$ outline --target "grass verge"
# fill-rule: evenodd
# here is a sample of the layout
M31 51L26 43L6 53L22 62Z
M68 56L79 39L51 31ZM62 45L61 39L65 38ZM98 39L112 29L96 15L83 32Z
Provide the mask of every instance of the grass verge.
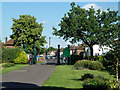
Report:
M4 74L11 71L16 70L23 68L30 65L27 64L18 64L12 67L9 67L1 69L0 70L0 74Z
M56 70L55 71L49 79L44 83L43 87L59 87L63 88L76 89L83 88L82 83L79 79L85 74L83 73L89 73L93 74L97 76L98 75L102 75L106 78L110 79L111 80L115 80L114 76L109 74L109 73L105 71L91 70L86 69L82 70L75 70L72 68L72 64L71 66L69 65L62 65L60 66L56 66Z

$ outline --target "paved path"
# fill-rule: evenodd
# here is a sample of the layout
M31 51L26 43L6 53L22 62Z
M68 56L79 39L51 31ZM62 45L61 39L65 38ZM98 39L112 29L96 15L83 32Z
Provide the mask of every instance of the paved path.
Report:
M55 65L44 65L38 64L36 65L31 65L22 69L13 71L11 72L9 72L5 74L3 74L2 79L2 88L40 88L43 84L51 75L54 71L56 67Z

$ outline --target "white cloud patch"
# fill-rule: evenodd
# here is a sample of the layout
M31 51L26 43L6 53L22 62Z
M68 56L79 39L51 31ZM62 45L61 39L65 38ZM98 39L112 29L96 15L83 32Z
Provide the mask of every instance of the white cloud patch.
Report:
M41 23L46 24L44 23L48 23L48 21L42 21Z
M95 10L96 11L99 9L103 10L102 9L102 8L94 3L89 3L91 4L86 4L86 5L81 8L83 8L87 10L89 10L89 8L91 8L92 5Z

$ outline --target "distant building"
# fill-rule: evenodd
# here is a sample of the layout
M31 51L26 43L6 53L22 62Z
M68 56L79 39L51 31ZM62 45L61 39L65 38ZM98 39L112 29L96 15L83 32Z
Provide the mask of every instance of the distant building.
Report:
M87 51L87 47L84 47L80 44L77 45L79 46L71 45L70 48L70 52L71 56L73 54L81 55L79 54L84 53L84 51Z
M7 47L14 48L13 43L14 45L14 41L15 40L11 39L7 41L7 36L5 39L5 44L4 42L3 47Z
M57 51L50 51L50 56L56 56Z
M100 48L100 45L93 45L93 56L101 55L105 54L111 50L111 48L106 46L101 46ZM90 56L90 48L88 46L88 56Z

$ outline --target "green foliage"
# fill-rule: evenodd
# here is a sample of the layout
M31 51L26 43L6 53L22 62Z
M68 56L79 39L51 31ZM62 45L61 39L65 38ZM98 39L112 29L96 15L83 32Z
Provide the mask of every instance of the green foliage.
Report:
M15 64L13 63L4 63L6 64L2 64L2 66L3 68L15 66Z
M57 30L54 26L53 29L54 30L53 35L59 36L64 38L63 39L67 40L71 39L70 43L76 43L77 41L81 41L83 42L90 47L91 52L91 56L93 56L93 50L92 46L96 44L102 43L106 41L109 41L109 38L113 35L116 28L118 28L118 23L116 23L118 19L118 15L117 17L118 11L112 11L109 9L107 9L107 12L103 11L102 12L99 8L96 12L95 9L92 7L88 9L90 10L85 10L85 9L80 7L78 4L76 7L74 2L70 4L71 6L71 8L67 14L65 14L58 26L60 26L60 30Z
M79 69L80 67L87 68L93 70L99 70L103 69L103 66L101 62L97 61L84 60L80 60L78 61L74 64L74 68Z
M16 59L14 59L14 63L17 64L27 64L28 60L28 58L27 54L23 51L21 51Z
M114 51L109 51L104 57L103 64L106 68L107 67L114 65L115 67L117 57L116 56ZM119 56L120 56L120 55L119 54Z
M22 50L18 48L2 48L2 63L13 63L13 60L17 58L19 54L19 52L23 51Z
M90 73L86 73L82 76L81 77L80 81L81 79L82 81L89 78L92 79L94 78L94 75Z
M92 79L88 78L90 79L85 79L83 82L83 88L84 88L88 89L86 88L93 89L100 88L106 90L108 90L112 88L112 89L115 88L113 89L118 89L119 88L119 84L114 80L109 80L103 77L99 76L96 77Z
M12 28L11 27L13 34L10 36L13 40L14 38L14 45L17 46L21 46L22 43L23 45L26 44L27 46L27 52L29 52L33 51L34 45L35 44L36 44L37 52L38 53L40 53L42 50L43 49L39 46L44 46L44 43L46 43L45 36L42 36L43 27L41 22L39 25L39 23L35 21L37 20L34 16L28 15L20 15L20 18L18 19L11 18L13 19L13 23Z
M93 56L93 60L96 61L104 62L103 61L104 57L102 56ZM88 60L91 60L91 56L87 56Z
M54 51L58 49L57 48L51 47L47 49L47 53L50 49L50 51Z
M103 62L102 60L103 65L106 69L107 70L112 74L116 74L116 66L117 58L120 57L120 54L116 55L117 53L114 51L109 51L104 57ZM120 60L119 63L118 68L120 68ZM120 74L120 69L118 71ZM120 79L120 75L119 73L119 77Z
M71 56L71 64L74 65L76 61L81 60L81 57L79 55L73 54Z

